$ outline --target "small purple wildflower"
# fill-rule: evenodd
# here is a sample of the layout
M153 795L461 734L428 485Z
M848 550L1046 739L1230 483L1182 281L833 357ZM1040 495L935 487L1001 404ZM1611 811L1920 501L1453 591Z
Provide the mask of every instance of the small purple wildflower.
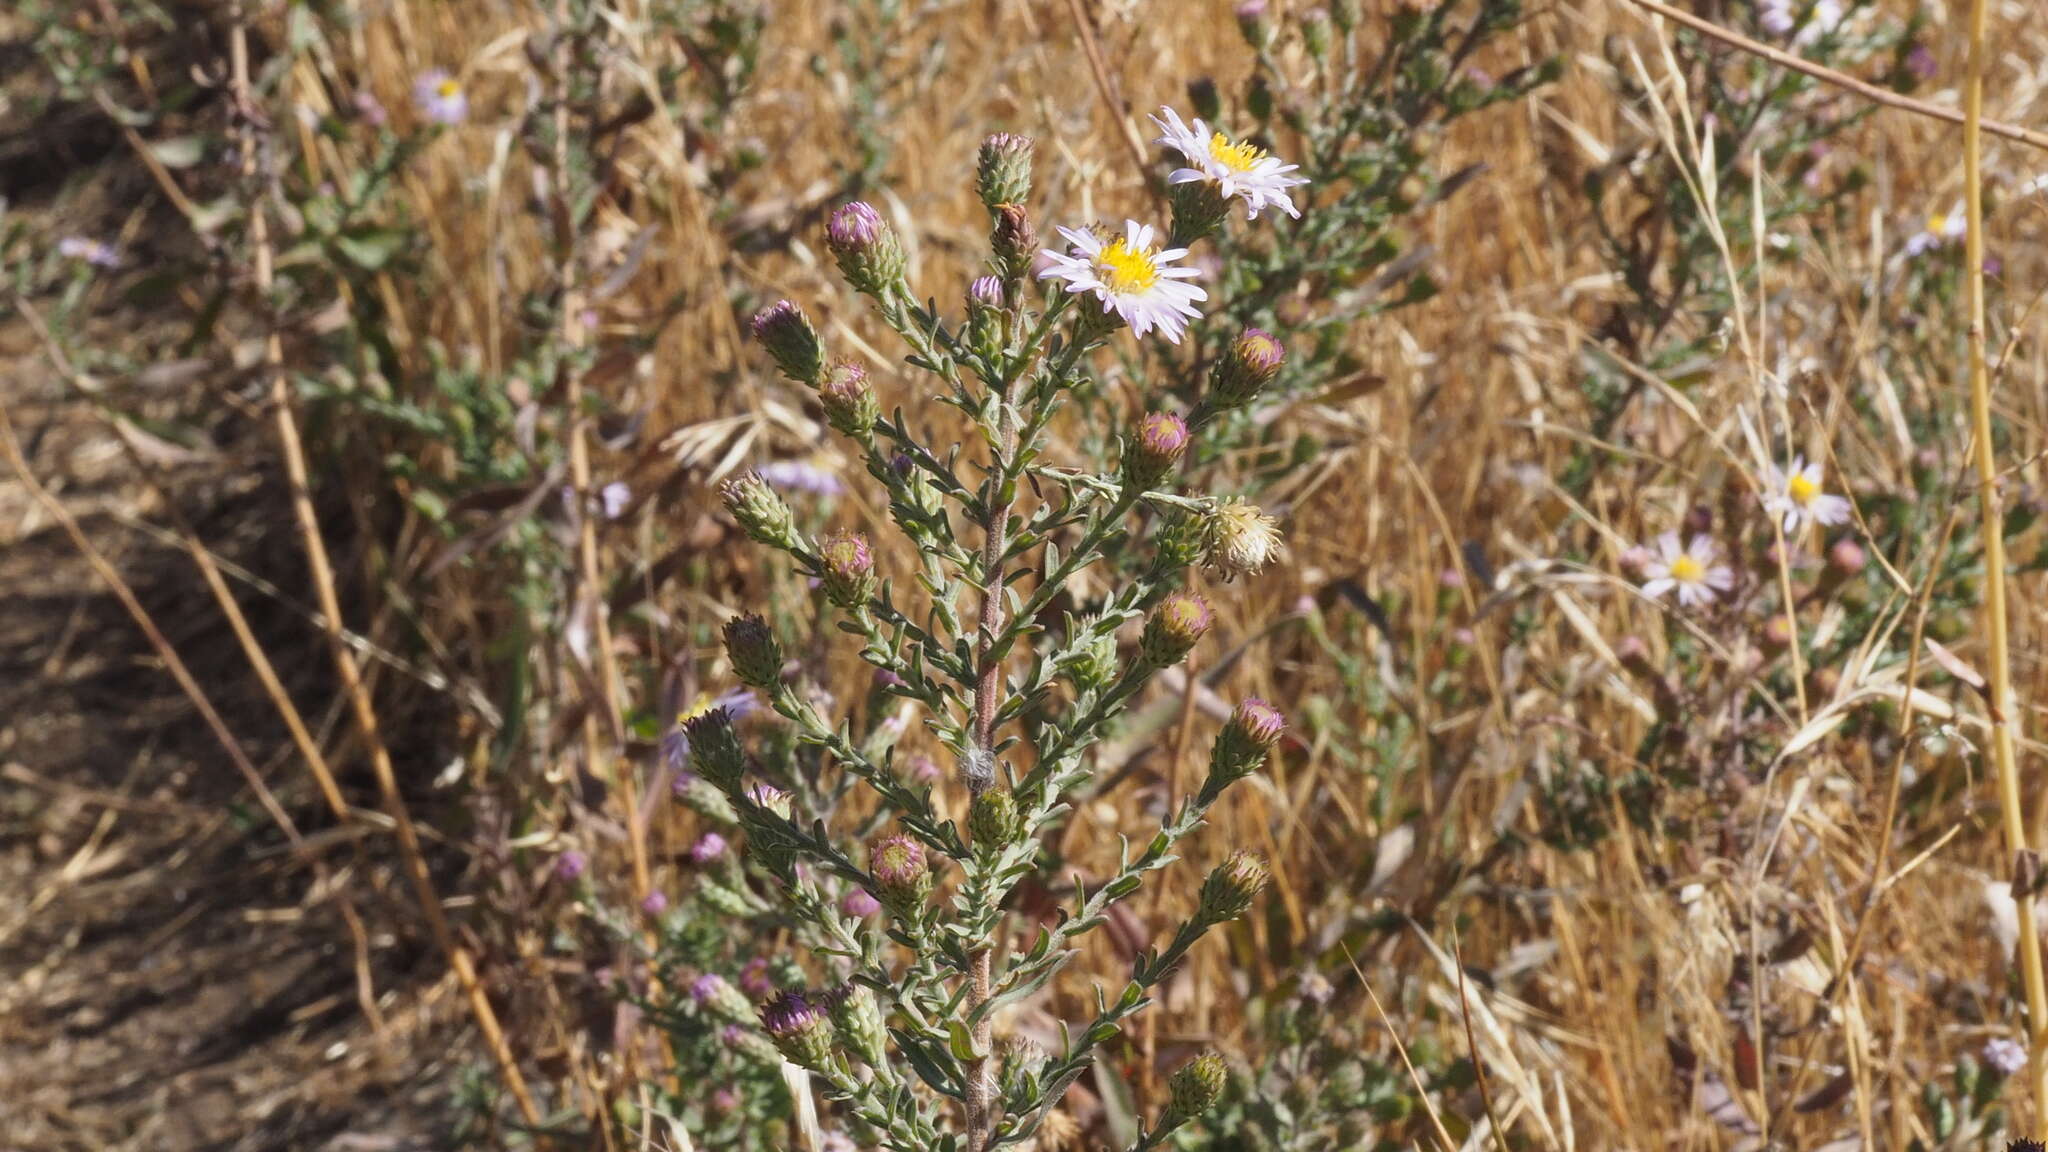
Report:
M791 460L770 462L758 469L759 475L774 487L791 491L801 491L823 496L835 496L844 492L844 484L835 473L808 462Z
M863 889L851 889L840 900L840 910L847 916L860 919L873 915L880 910L880 905L873 895Z
M728 845L727 839L716 831L704 833L691 849L691 857L693 862L699 865L705 865L718 859L726 852Z
M562 881L573 881L581 877L587 869L588 861L584 853L572 849L561 854L557 859L555 867L556 874Z
M97 268L109 270L119 268L121 261L118 252L114 247L102 241L80 236L66 236L59 240L57 250L63 257L81 261Z
M443 125L456 125L466 120L468 110L467 95L459 82L445 70L433 69L421 75L415 82L414 91L415 102L422 114L431 122Z
M665 893L657 890L649 893L642 901L640 906L643 912L650 916L659 916L667 910L669 902Z
M631 488L623 482L615 481L603 486L599 494L599 502L604 518L608 520L617 520L623 515L632 499Z

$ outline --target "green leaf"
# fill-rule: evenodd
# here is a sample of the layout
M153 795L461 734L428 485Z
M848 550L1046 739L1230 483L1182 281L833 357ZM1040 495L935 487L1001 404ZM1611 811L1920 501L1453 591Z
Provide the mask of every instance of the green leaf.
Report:
M964 1064L973 1062L983 1058L984 1054L977 1050L972 1037L964 1023L959 1020L950 1020L946 1025L948 1034L950 1051L954 1058Z
M335 248L348 260L364 271L375 271L381 268L410 241L410 234L403 230L370 228L337 235L334 239Z

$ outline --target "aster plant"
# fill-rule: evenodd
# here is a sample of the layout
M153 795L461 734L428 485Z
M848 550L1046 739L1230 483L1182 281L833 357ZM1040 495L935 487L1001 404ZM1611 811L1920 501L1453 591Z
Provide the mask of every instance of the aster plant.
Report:
M1210 747L1205 781L1161 822L1127 839L1113 872L1079 889L1057 920L1017 923L1007 903L1022 882L1050 869L1043 844L1096 774L1092 750L1160 672L1182 661L1215 625L1197 571L1224 581L1257 573L1280 551L1277 525L1253 504L1184 489L1178 476L1194 427L1251 401L1285 354L1266 331L1242 333L1189 409L1145 412L1127 423L1116 461L1054 462L1051 422L1077 388L1100 394L1090 354L1117 341L1179 340L1202 315L1189 250L1263 208L1295 209L1285 191L1302 183L1275 161L1226 177L1181 173L1165 227L1130 220L1117 230L1060 227L1061 247L1041 252L1030 211L1031 141L1004 133L983 142L974 182L991 221L989 273L968 284L961 316L950 319L912 293L903 244L872 206L852 202L831 214L824 238L845 279L908 347L907 366L930 384L923 402L959 410L975 449L924 440L901 409L885 410L869 372L833 357L800 306L779 301L756 316L752 331L781 373L813 392L827 424L854 445L908 549L846 531L808 534L770 482L748 473L722 485L724 506L752 540L785 556L833 607L875 674L874 707L913 709L951 761L950 782L899 768L892 741L863 737L803 683L769 621L750 613L728 621L723 636L732 671L807 752L800 757L758 755L730 709L705 709L680 733L698 802L731 811L756 883L775 890L795 938L812 950L801 987L779 987L743 1021L730 985L713 978L688 994L720 1020L746 1026L731 1042L808 1072L862 1147L976 1152L1023 1143L1207 931L1246 912L1267 879L1264 861L1248 852L1228 855L1203 880L1193 914L1132 963L1126 980L1096 987L1092 1013L1063 1026L1057 1047L999 1046L994 1019L1005 1007L1040 995L1109 912L1170 863L1229 785L1258 770L1284 732L1283 714L1262 700L1241 701ZM1132 1148L1154 1148L1216 1100L1226 1073L1213 1054L1188 1063ZM1055 599L1111 545L1147 555L1140 566L1116 565L1108 591L1056 619Z

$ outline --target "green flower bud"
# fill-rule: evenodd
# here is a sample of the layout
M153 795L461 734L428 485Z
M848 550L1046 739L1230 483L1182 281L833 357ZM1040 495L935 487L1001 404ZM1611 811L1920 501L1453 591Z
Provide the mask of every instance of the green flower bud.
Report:
M795 545L796 539L793 514L784 500L758 472L748 472L728 479L719 486L718 493L724 506L750 538L764 545L787 550Z
M1215 81L1207 76L1188 81L1187 92L1195 115L1213 124L1219 122L1223 116L1219 93Z
M1113 629L1094 637L1084 645L1068 665L1068 673L1075 686L1083 691L1100 690L1114 682L1119 672L1117 639ZM1091 631L1099 625L1092 619L1083 627Z
M815 1072L822 1072L830 1068L833 1062L832 1026L825 1013L799 992L785 991L763 1004L760 1009L760 1018L763 1029L778 1051L792 1063Z
M1264 762L1270 750L1285 731L1285 715L1264 700L1254 697L1241 701L1218 735L1212 747L1209 773L1197 800L1204 806L1213 804L1230 784L1256 771Z
M692 1001L716 1018L735 1024L751 1024L757 1019L754 1007L744 994L721 976L708 972L699 976L689 985L688 993Z
M980 198L989 211L994 212L1005 205L1019 205L1025 203L1030 193L1032 156L1035 145L1030 137L1009 133L997 133L984 139L978 150L976 184Z
M855 200L841 206L833 212L827 223L826 240L845 279L858 291L877 295L904 279L906 260L901 244L893 230L870 205Z
M829 1000L833 1020L843 1041L864 1062L877 1069L885 1067L887 1034L884 1016L873 992L863 985L847 984L834 991Z
M1216 232L1228 216L1230 203L1221 193L1216 184L1206 179L1172 185L1169 191L1171 214L1170 246L1178 248L1190 246Z
M722 630L727 653L736 675L743 683L765 692L779 685L783 660L777 641L764 619L758 615L749 613L729 619Z
M879 405L866 371L857 364L839 361L829 369L819 389L819 398L829 424L844 435L861 437L872 431L880 415Z
M1303 40L1304 47L1311 58L1319 61L1327 58L1331 45L1331 27L1328 13L1318 9L1310 9L1302 14L1299 25Z
M1209 1111L1220 1099L1228 1081L1228 1067L1219 1055L1210 1051L1180 1067L1171 1077L1169 1102L1160 1126L1163 1130L1174 1128Z
M769 353L784 374L798 383L816 385L823 375L824 353L816 332L799 306L785 298L758 312L751 320L751 332Z
M1015 203L1005 203L995 209L995 222L991 236L991 245L996 265L1006 280L1018 280L1027 275L1039 249L1035 230L1024 207Z
M1141 659L1152 668L1164 668L1180 661L1213 625L1214 614L1202 597L1191 593L1177 591L1166 596L1146 623L1140 642Z
M746 758L726 708L712 708L686 722L684 728L689 742L693 767L706 780L721 790L730 791L745 772Z
M1234 409L1250 403L1278 374L1286 360L1285 348L1272 335L1258 328L1246 328L1212 369L1206 399L1211 408L1218 411Z
M864 608L876 589L872 552L865 537L855 533L838 533L821 540L819 550L822 584L828 599L837 606L848 609Z
M972 845L977 855L991 857L1019 839L1023 832L1021 816L1013 797L1008 791L991 787L973 798L970 807L968 825Z
M1254 898L1265 886L1269 877L1267 865L1258 854L1239 850L1213 869L1202 885L1199 897L1198 918L1208 924L1222 923L1242 915L1250 906Z
M687 773L679 775L672 786L672 793L678 801L708 821L723 826L731 826L738 822L737 814L723 789L706 779Z

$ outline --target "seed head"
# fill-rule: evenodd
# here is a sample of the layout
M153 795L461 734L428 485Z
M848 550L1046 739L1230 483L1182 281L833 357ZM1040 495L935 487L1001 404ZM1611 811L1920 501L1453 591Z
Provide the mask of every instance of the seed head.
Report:
M760 1021L770 1040L788 1061L813 1071L822 1071L830 1066L832 1058L832 1026L825 1013L798 991L785 991L765 1002L759 1009Z
M1233 343L1223 358L1218 361L1211 374L1207 398L1210 406L1219 411L1241 407L1255 398L1278 374L1285 362L1286 350L1274 336L1258 328L1247 328Z
M1165 597L1147 621L1140 642L1141 658L1152 668L1164 668L1180 661L1213 625L1214 614L1204 599L1193 593L1176 591Z
M819 389L819 399L831 426L845 435L859 437L871 431L879 417L879 405L865 369L851 362L841 361L830 366Z
M757 313L751 320L752 333L768 352L785 375L798 383L816 385L822 376L824 365L824 353L816 332L800 307L790 300L780 300Z
M859 200L839 206L827 222L827 246L833 253L846 280L859 291L876 295L903 279L906 263L900 241L872 206Z
M1127 440L1123 460L1124 482L1135 489L1149 489L1157 485L1179 464L1190 440L1189 427L1180 417L1171 413L1155 412L1140 418Z
M855 533L838 533L825 538L820 542L819 553L823 587L829 600L843 609L864 608L876 589L872 551L865 536Z
M1214 868L1205 880L1200 891L1198 917L1207 924L1222 923L1243 914L1268 881L1269 874L1264 858L1254 853L1239 850Z
M766 692L779 685L782 665L782 655L773 633L763 618L756 614L748 613L728 620L723 629L725 647L736 674L743 683Z
M1228 581L1242 575L1257 573L1281 553L1283 547L1276 520L1256 506L1234 497L1213 507L1202 519L1202 541L1205 563Z
M750 538L766 546L788 550L795 542L794 518L787 504L766 479L759 472L749 472L726 479L717 491L724 506Z
M1031 164L1035 143L1030 137L1011 133L997 133L984 139L978 151L976 181L977 191L984 205L993 213L1005 205L1023 204L1028 198L1031 185Z

